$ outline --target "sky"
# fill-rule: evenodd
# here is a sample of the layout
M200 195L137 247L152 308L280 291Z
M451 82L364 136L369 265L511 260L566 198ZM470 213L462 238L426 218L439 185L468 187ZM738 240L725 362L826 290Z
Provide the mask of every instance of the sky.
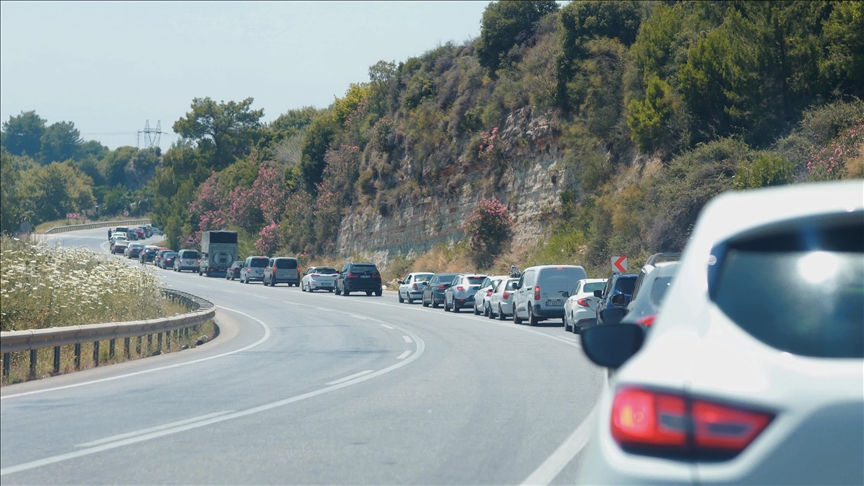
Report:
M263 108L265 123L292 109L310 105L322 109L344 95L351 83L368 82L368 68L380 60L400 62L451 41L459 45L479 36L481 18L488 1L333 2L19 2L1 1L0 6L0 119L5 122L22 112L34 110L49 123L72 121L84 140L96 140L112 149L125 145L136 146L147 121L152 130L161 121L161 146L164 152L178 137L171 130L173 123L186 114L194 97L226 101L254 98L253 109Z

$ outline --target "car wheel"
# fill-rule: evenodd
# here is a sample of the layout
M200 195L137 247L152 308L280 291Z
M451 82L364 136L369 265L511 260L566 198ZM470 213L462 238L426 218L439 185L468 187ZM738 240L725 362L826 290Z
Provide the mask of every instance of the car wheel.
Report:
M488 318L489 319L494 319L495 317L495 315L492 309L490 307L488 314L486 315Z
M460 308L458 303L454 300L453 303L452 307L452 311L457 313L460 312Z
M374 292L376 297L381 297L383 292L383 290L379 290Z
M446 297L445 297L443 305L444 307L444 311L446 312L450 312L450 308L447 302Z
M572 331L572 327L573 326L569 325L569 322L567 318L565 314L565 317L561 320L563 320L564 328L565 332L570 332Z
M373 295L372 294L372 291L366 291L366 295L369 296Z
M490 317L490 314L492 314L491 304L487 306L484 302L484 315L488 317Z
M516 324L521 324L523 321L524 320L520 318L516 312L515 308L515 304L514 303L513 316L513 322Z
M439 305L433 296L431 300L431 307L434 308L438 308Z
M342 291L343 296L349 296L350 293L351 292L346 289L343 289L343 293Z
M331 288L327 290L331 293L335 292L334 291L334 290L335 289Z
M409 295L407 299L407 303L410 305L414 303L413 299Z
M335 295L341 295L341 291L337 286L334 290Z
M481 314L477 308L476 309L476 305L474 306L473 307L473 311L474 315L479 315Z
M421 303L423 307L429 307L429 303L427 303L426 299L425 301L425 297L423 297Z
M306 288L301 282L301 292L306 292Z
M531 326L536 326L539 322L533 314L533 310L532 312L530 305L528 311L528 325Z
M498 314L497 316L500 321L504 321L506 317L502 310L502 309L499 303L498 310Z
M398 298L398 302L400 303L404 303L404 300L402 296L401 291L397 291Z

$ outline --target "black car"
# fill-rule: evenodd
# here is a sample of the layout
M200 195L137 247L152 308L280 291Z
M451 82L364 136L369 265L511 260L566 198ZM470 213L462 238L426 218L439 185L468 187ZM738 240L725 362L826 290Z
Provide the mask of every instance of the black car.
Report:
M601 312L607 308L619 307L624 308L629 304L635 285L638 274L613 274L607 281L606 286L603 291L599 290L594 292L595 297L602 299L598 302L596 310L598 324L605 324Z
M446 273L434 275L422 292L422 303L424 307L432 306L433 308L437 308L439 304L444 304L444 291L449 287L456 276L460 274L457 273Z
M146 248L139 254L139 262L143 264L149 262L153 262L156 255L159 251L159 248Z
M335 294L347 296L352 292L362 291L369 295L374 292L376 296L382 296L382 290L381 275L375 264L370 262L348 262L342 268L337 278L336 283Z

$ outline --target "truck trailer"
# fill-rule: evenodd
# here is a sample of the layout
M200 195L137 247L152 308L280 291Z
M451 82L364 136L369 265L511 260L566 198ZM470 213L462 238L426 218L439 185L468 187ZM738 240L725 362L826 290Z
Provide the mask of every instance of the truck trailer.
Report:
M199 275L212 276L220 276L224 277L228 269L233 262L237 260L238 246L238 240L237 233L233 231L220 230L218 231L206 231L202 233L201 242L201 256L199 268Z

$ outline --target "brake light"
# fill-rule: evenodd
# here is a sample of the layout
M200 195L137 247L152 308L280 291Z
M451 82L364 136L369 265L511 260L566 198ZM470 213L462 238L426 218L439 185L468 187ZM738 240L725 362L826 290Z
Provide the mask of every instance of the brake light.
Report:
M535 286L534 291L534 300L540 300L540 288L539 286Z
M577 305L581 306L582 307L589 307L589 306L587 298L581 298L576 301Z
M276 272L276 266L275 266L273 267L272 268L272 272Z
M673 454L689 454L731 457L741 452L763 431L773 418L773 414L742 409L684 396L634 388L623 388L616 394L613 404L611 422L611 434L618 444L634 453L663 451Z
M509 300L509 292L505 290L502 295L503 299L507 300L508 298Z
M442 284L437 287L438 290L442 290L446 289L446 285L444 285Z
M348 273L347 276L349 278L355 278L359 276L358 274L350 273Z
M656 314L651 314L653 315L646 316L641 318L636 321L636 324L647 326L651 326L655 320L656 318Z
M373 278L380 278L380 273L374 273L370 276Z
M459 291L464 291L464 287L460 285L459 285L455 288Z
M414 291L419 290L417 285L418 284L414 283L412 288L413 288Z
M321 275L314 273L310 275L312 276L310 277L318 277Z

